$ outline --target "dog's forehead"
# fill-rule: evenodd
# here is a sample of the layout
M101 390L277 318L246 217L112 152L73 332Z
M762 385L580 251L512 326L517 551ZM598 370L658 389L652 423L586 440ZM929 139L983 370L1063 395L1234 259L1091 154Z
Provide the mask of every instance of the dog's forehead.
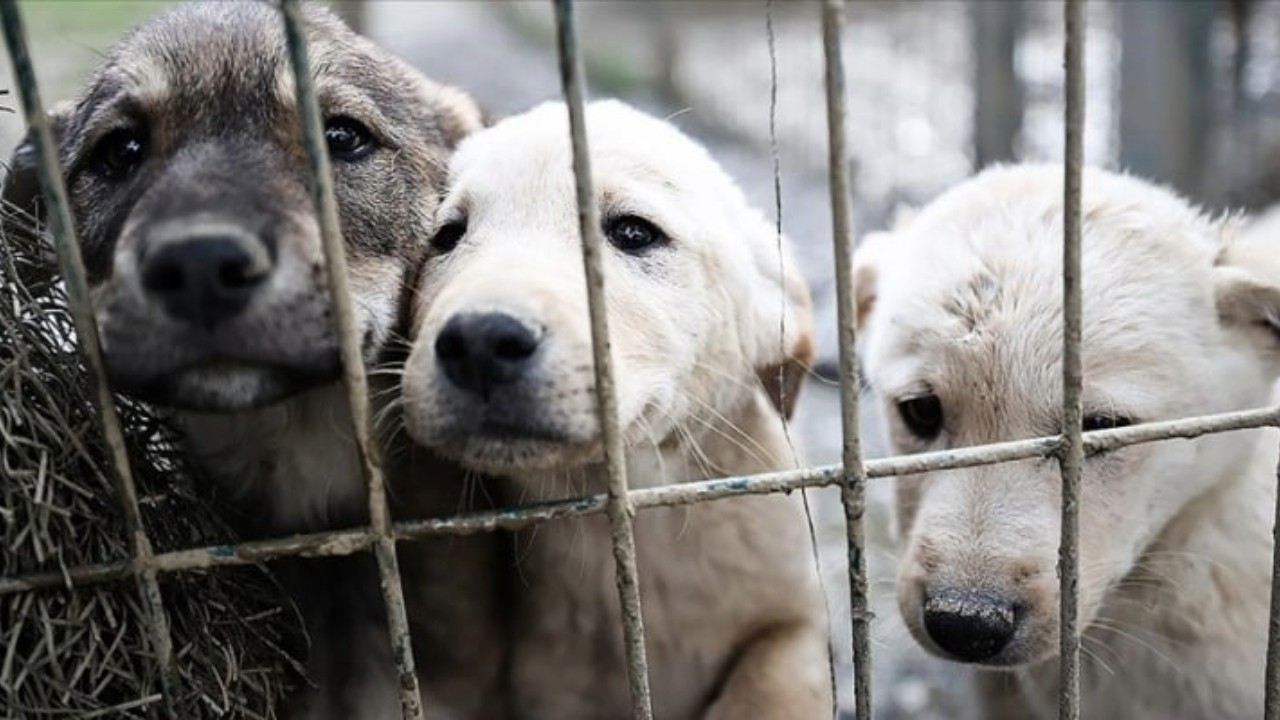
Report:
M241 127L293 106L293 82L280 12L266 2L195 2L182 4L139 26L116 45L79 102L84 120L92 125L99 115L126 101L123 107L191 125L208 119ZM350 105L354 94L359 105L375 106L398 116L391 119L403 125L411 120L396 108L416 105L415 88L399 87L404 82L395 68L387 68L389 57L382 57L322 7L306 6L305 21L318 93L322 99L336 99L340 105Z
M175 95L195 95L212 90L219 93L228 101L234 101L237 94L256 93L258 97L269 91L278 68L285 59L285 47L279 12L264 3L188 3L161 14L133 31L113 50L97 85L114 85L117 90L127 91L143 102L164 100Z
M995 394L1039 397L1058 392L1062 340L1062 186L1043 173L1008 173L967 192L942 198L893 238L878 291L888 322L878 323L884 339L877 354L889 384L908 385L925 373L927 382ZM1099 176L1085 177L1095 183L1094 193L1086 193L1082 258L1085 326L1083 334L1086 371L1099 382L1118 376L1158 379L1196 362L1185 349L1208 347L1216 330L1212 288L1213 245L1210 224L1196 214ZM889 358L910 359L889 365Z
M586 107L587 139L591 154L592 176L597 195L606 201L628 195L633 189L646 188L657 193L689 195L719 188L727 182L703 149L666 122L614 101L593 102ZM573 192L572 152L567 110L563 103L550 102L503 121L463 142L451 165L452 185L470 195L504 194L518 188L543 195L571 196ZM509 170L500 174L489 171L496 165Z

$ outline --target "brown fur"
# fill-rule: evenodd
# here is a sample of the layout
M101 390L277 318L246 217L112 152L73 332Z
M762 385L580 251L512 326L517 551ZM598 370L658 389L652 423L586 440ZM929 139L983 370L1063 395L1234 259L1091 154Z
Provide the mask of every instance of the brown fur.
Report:
M278 10L267 3L219 2L185 4L135 29L112 50L77 99L52 115L111 379L115 388L171 409L202 469L248 535L306 532L366 522L366 494L353 445L317 227L295 105L293 82ZM331 142L335 186L358 322L367 361L377 361L393 334L403 282L429 233L448 155L463 136L480 126L480 112L466 95L425 79L407 65L354 34L326 10L309 6L306 21L318 99L327 123L349 117L367 128L373 148L361 157L341 157ZM399 717L399 704L376 573L368 555L283 563L281 569L308 619L310 679L318 686L290 707L290 715L309 717ZM412 618L419 642L423 685L435 711L456 710L472 718L489 695L479 685L460 686L453 673L465 672L474 684L497 665L495 647L478 636L496 625L472 619L488 611L490 538L430 541L401 547ZM200 302L179 313L145 275L157 253L216 235L254 257L254 272L265 277L241 310L202 323ZM460 470L417 451L389 464L406 487L391 489L397 516L441 515L459 510L465 485ZM42 210L29 141L16 150L3 193L8 204L38 216ZM107 161L121 146L122 132L141 142L143 151L124 173ZM395 389L375 381L380 405ZM475 598L465 605L447 599L456 595Z

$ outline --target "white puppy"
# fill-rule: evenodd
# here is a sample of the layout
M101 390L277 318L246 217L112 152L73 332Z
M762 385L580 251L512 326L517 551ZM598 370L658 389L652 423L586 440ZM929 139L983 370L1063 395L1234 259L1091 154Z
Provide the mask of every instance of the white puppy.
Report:
M792 467L779 407L788 407L811 351L808 290L772 229L707 153L672 126L614 101L589 105L587 122L606 248L607 299L628 469L635 487ZM475 470L505 476L507 501L563 497L606 489L565 106L554 102L505 121L467 141L451 164L449 191L439 213L440 228L418 284L412 353L405 371L405 416L411 436ZM769 496L642 511L635 520L655 710L662 718L820 718L831 712L824 622L799 497ZM511 701L527 718L620 718L628 714L628 686L607 521L598 516L544 525L523 535L511 622Z
M1081 619L1084 630L1083 718L1241 718L1261 716L1277 436L1267 429L1124 448L1085 459L1081 511ZM989 170L940 197L901 228L869 238L855 257L866 372L884 404L892 446L899 452L918 452L1056 434L1060 423L1063 186L1060 166L1016 166ZM1230 226L1209 220L1169 192L1132 178L1090 169L1083 184L1084 396L1086 430L1263 406L1279 370L1280 272L1268 272L1280 242L1266 243L1267 264L1253 262L1258 240L1232 241ZM1060 477L1056 461L1044 459L902 478L896 488L903 548L898 602L907 625L921 645L943 657L1016 672L983 678L994 703L984 717L1038 717L1037 711L1054 707L1059 636L1057 557L1060 526Z

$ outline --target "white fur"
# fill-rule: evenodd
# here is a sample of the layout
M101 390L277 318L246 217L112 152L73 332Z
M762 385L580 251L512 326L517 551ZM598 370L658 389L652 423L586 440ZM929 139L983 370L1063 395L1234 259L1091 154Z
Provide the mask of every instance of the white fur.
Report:
M1261 716L1277 433L1255 430L1125 448L1085 459L1081 506L1080 580L1083 642L1082 718L1244 718ZM1058 433L1061 401L1062 170L1053 166L1016 166L989 170L940 197L900 228L870 237L855 257L866 373L884 405L892 445L899 453L958 447ZM1213 222L1167 191L1130 177L1088 169L1083 184L1084 413L1156 421L1266 405L1278 369L1275 309L1280 306L1279 238L1231 240L1230 225ZM1021 604L1022 620L1013 641L987 664L1015 670L1016 682L985 682L1005 695L990 717L1037 717L1035 708L1054 708L1058 622L1059 472L1055 461L1043 460L913 476L897 481L903 552L898 600L908 627L925 647L942 655L922 625L921 604L925 593L943 587L1010 594ZM938 439L925 442L908 431L895 402L926 391L940 398L946 423ZM1030 703L1013 697L1020 682ZM1244 261L1260 252L1270 263Z
M630 482L643 486L792 467L781 418L760 383L779 367L806 362L809 354L809 293L772 229L704 150L670 125L616 102L598 102L586 108L594 177L604 224L623 214L643 215L670 239L637 256L606 245L607 306ZM450 190L440 211L441 223L467 217L467 233L456 248L429 259L423 270L404 388L409 433L473 468L507 476L506 500L562 497L605 489L605 481L565 106L550 102L465 140L452 162ZM771 496L643 511L635 519L655 713L663 718L818 718L830 712L825 630L799 497ZM576 719L628 715L628 692L607 519L600 516L549 524L520 535L518 580L511 627L511 702L526 717ZM535 329L541 338L538 364L518 383L498 389L487 399L451 384L434 355L435 340L451 317L500 311ZM527 438L488 430L493 415L509 425L538 428Z

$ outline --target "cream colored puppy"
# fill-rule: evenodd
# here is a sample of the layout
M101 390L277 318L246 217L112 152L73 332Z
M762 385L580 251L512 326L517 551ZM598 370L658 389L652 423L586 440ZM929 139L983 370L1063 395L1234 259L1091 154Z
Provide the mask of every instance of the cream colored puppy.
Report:
M779 406L788 406L811 351L808 290L770 226L705 151L670 125L616 102L600 102L586 110L593 166L605 238L608 308L631 485L648 486L793 467ZM440 228L419 281L413 344L404 379L406 424L413 438L477 471L505 476L507 502L601 492L606 489L565 106L551 102L498 124L465 144L450 167L450 188L438 216ZM831 712L825 624L799 496L767 496L640 512L636 530L655 711L660 718L822 718ZM626 669L607 520L596 516L545 525L521 537L511 642L511 704L524 719L618 718L629 716Z
M1277 437L1271 430L1254 430L1119 449L1085 459L1081 511L1082 716L1094 719L1248 718L1261 716ZM892 446L899 452L918 452L1056 434L1060 423L1062 171L1058 166L1015 166L989 170L942 196L899 229L869 238L856 256L865 369L884 404ZM1084 429L1092 430L1265 405L1279 370L1280 274L1248 258L1277 254L1280 238L1233 240L1230 226L1208 219L1171 193L1133 178L1090 169L1083 178ZM1038 718L1056 706L1060 478L1056 461L1044 459L902 478L896 488L903 548L899 593L900 610L917 641L937 655L1014 673L984 676L990 718Z

